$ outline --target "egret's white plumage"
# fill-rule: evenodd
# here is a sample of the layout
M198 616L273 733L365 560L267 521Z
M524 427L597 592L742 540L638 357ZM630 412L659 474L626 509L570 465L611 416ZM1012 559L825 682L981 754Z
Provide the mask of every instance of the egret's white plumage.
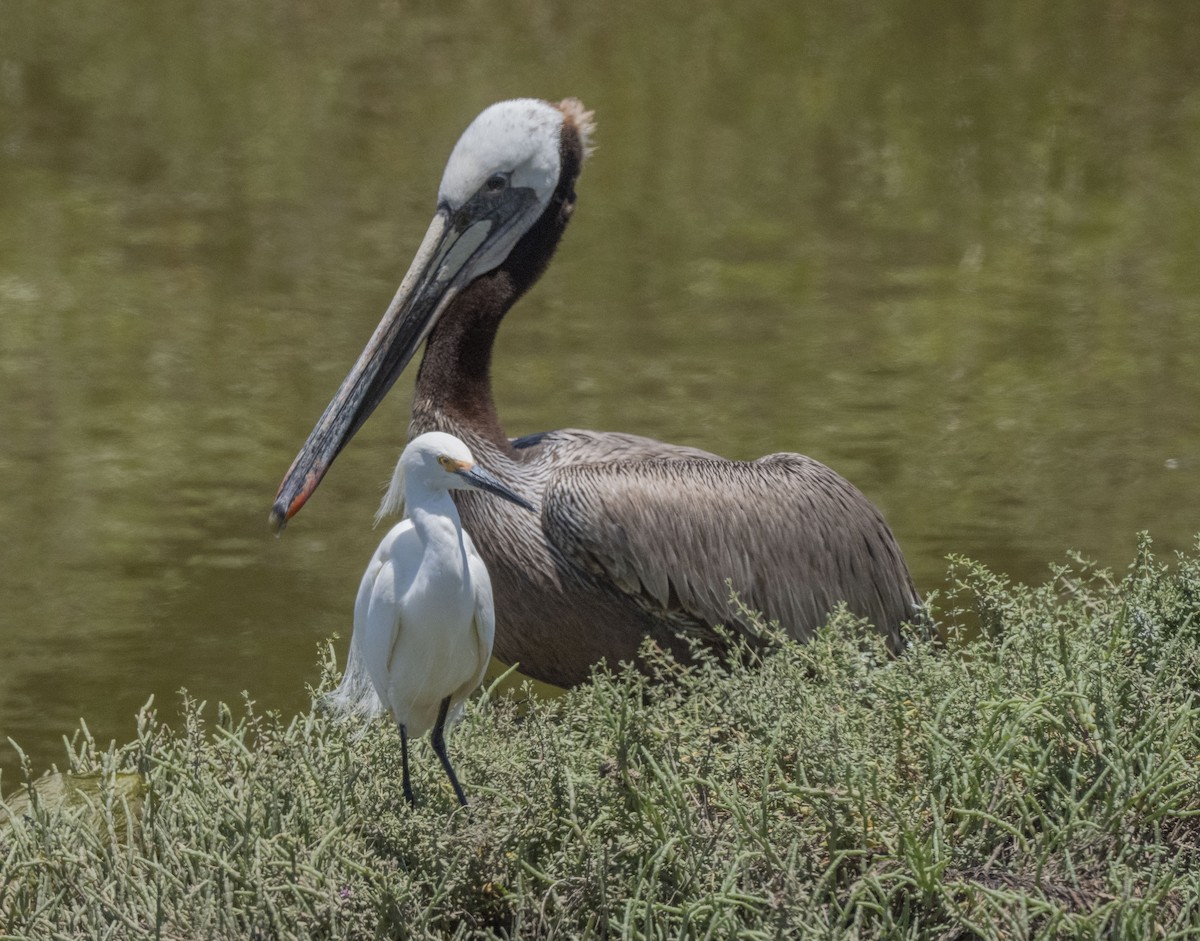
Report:
M486 566L461 524L450 490L487 490L530 508L475 463L468 448L452 435L433 431L415 438L404 450L380 510L381 515L403 509L408 515L385 535L364 573L355 607L354 626L346 672L330 701L336 712L372 715L387 711L398 725L402 736L405 796L412 800L407 763L407 737L434 730L433 744L461 802L466 803L444 749L444 725L459 718L466 699L482 680L492 649L495 625L492 590Z

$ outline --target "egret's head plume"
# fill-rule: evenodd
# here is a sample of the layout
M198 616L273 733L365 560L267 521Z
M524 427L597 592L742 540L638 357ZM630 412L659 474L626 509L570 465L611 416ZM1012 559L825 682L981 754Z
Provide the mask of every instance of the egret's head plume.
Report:
M398 460L391 480L381 502L374 519L374 525L378 526L382 520L389 516L403 516L405 509L405 466L403 460Z

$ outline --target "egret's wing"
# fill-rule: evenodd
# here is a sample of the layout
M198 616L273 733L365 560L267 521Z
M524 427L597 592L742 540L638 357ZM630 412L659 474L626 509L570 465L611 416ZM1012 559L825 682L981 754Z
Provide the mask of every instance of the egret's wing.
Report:
M542 521L548 540L579 567L604 575L649 606L665 611L681 611L705 623L737 623L729 601L728 581L747 606L777 620L792 635L802 639L823 622L840 600L884 629L914 615L914 610L896 610L900 599L918 599L895 540L880 514L856 488L819 462L796 454L775 454L752 463L700 458L609 461L560 467L551 477L543 498Z
M349 647L346 666L340 686L325 698L333 713L343 716L356 715L366 718L388 713L372 675L372 665L382 664L385 669L399 624L398 619L390 636L373 628L371 607L391 579L390 565L392 545L406 527L412 527L408 521L402 521L385 535L372 557L361 581L354 608L354 627Z
M473 624L478 660L478 671L467 694L475 689L482 680L493 651L495 628L495 619L493 593L490 577L485 564L475 547L468 533L464 532L464 539L469 555L469 566L474 592L474 613Z

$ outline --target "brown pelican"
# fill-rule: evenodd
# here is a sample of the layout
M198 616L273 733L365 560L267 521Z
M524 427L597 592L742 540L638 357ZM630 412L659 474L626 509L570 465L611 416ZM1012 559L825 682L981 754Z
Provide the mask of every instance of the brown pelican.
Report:
M469 493L456 494L461 517L491 572L496 608L496 656L538 679L566 686L585 680L593 663L633 659L646 636L678 652L688 635L710 641L714 625L742 623L730 603L730 586L748 608L762 612L800 640L822 624L840 600L876 626L896 649L899 625L917 613L918 597L897 542L878 510L850 483L814 459L785 452L745 463L631 434L568 429L509 439L500 424L489 381L493 344L503 316L546 268L575 208L575 185L586 156L593 122L579 101L521 99L493 104L472 122L454 147L442 178L435 216L401 285L366 348L322 416L282 482L271 516L278 529L302 507L336 457L425 341L425 352L417 375L410 435L436 430L456 435L505 485L540 508L538 515Z

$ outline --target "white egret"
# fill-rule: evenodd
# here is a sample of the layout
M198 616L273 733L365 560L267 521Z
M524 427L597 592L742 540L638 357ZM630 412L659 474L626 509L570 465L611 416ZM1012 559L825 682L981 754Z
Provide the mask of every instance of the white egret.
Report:
M533 506L476 463L466 445L451 434L432 432L415 437L404 449L376 519L403 511L407 517L389 531L374 554L361 582L355 607L354 626L345 676L329 701L334 711L372 716L387 711L398 725L401 736L404 796L414 804L408 766L408 736L419 736L432 729L431 743L462 806L467 802L446 752L444 734L447 721L456 721L468 696L481 682L492 651L495 622L491 582L485 564L460 521L450 490L484 490L533 511Z

